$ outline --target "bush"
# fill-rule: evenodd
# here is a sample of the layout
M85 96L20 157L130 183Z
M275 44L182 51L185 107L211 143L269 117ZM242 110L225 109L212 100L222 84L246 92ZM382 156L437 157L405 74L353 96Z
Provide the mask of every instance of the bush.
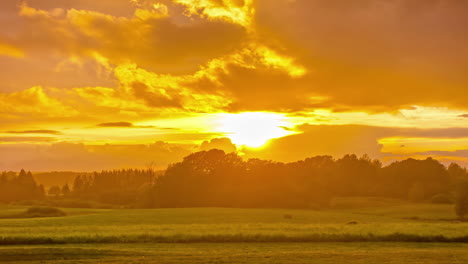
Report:
M455 212L460 219L461 220L465 220L465 215L468 214L468 181L461 181L458 187L457 194L455 202Z
M24 214L25 217L32 217L30 218L39 217L57 217L66 216L66 213L60 209L52 207L32 207L28 209L27 209L25 213Z
M454 203L454 199L453 199L452 195L445 193L435 194L431 199L431 203L436 204L452 204Z

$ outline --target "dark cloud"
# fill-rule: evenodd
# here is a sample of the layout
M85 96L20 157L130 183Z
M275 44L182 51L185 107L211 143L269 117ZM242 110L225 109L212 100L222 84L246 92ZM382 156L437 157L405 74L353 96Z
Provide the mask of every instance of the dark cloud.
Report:
M243 150L248 158L261 158L279 161L291 162L318 155L330 155L336 157L340 157L346 154L353 154L362 155L367 154L375 158L381 158L385 156L380 151L382 146L378 144L377 140L382 137L391 134L391 129L377 127L373 127L354 125L333 126L319 125L304 125L298 128L303 133L272 140L266 147L259 150Z
M274 160L283 161L293 161L303 159L307 157L319 155L330 155L336 157L340 157L346 154L353 154L362 155L367 154L374 158L384 158L394 155L391 153L382 153L382 149L383 145L379 144L379 139L391 137L414 138L414 137L429 138L462 138L468 136L468 128L428 129L405 128L385 127L379 127L359 125L303 125L297 128L303 134L297 134L277 139L273 139L265 148L258 150L242 150L246 153L246 157L257 157ZM467 153L462 151L459 155L464 155ZM408 155L415 155L419 153L408 153Z
M379 111L387 111L414 105L428 105L466 108L468 97L464 87L468 87L468 77L465 71L468 66L468 36L467 32L468 18L468 1L422 0L403 1L397 0L359 0L355 1L339 0L280 0L276 1L260 0L257 3L257 28L262 40L296 59L310 70L308 77L301 80L290 80L289 84L270 85L271 90L286 89L288 94L298 94L305 95L314 93L330 97L322 106L336 108L343 107Z
M128 122L111 122L107 123L101 123L95 126L102 127L115 127L130 128L135 126L132 123Z
M115 64L131 62L136 63L142 67L160 72L179 73L197 70L200 64L233 51L247 39L247 33L242 27L228 23L203 19L195 19L189 20L181 14L174 17L156 16L152 17L151 9L144 11L147 17L140 17L136 14L130 17L111 16L106 12L100 13L87 10L71 9L65 9L61 15L46 14L31 3L21 11L21 17L16 19L25 26L20 28L10 42L24 49L29 53L41 53L54 52L67 56L92 57L98 54ZM127 10L136 10L128 1ZM56 7L65 7L69 5L56 5Z
M468 128L451 128L429 129L424 129L410 128L404 129L406 128L396 129L397 133L397 136L411 136L416 137L439 138L463 138L468 137Z
M177 93L170 95L166 95L155 91L155 89L150 89L149 85L139 82L134 82L131 87L135 96L135 97L143 99L143 100L148 106L158 108L182 108L181 102L179 100L179 94Z
M263 65L257 65L253 68L228 62L227 71L223 70L216 71L216 80L207 78L202 79L195 83L188 85L193 89L198 91L213 92L217 92L222 91L230 95L233 102L224 109L231 112L248 111L262 111L266 110L273 111L299 111L305 108L315 106L308 98L314 95L307 90L307 85L301 86L302 81L292 79L288 73L280 69L272 69Z
M7 131L7 133L14 134L49 134L58 135L62 134L62 132L55 130L24 130L22 131Z
M52 142L57 140L56 138L50 137L0 137L0 142L11 143L30 142Z
M459 117L464 118L468 118L468 114L462 114L464 115L459 115Z
M95 125L98 127L119 128L157 128L154 126L136 126L132 123L128 122L109 122L107 123L102 123ZM161 128L165 130L168 128Z
M200 150L205 151L213 149L217 149L222 150L227 153L237 152L237 150L236 145L232 143L232 141L228 138L216 138L209 141L205 141L201 144L200 149Z
M13 170L17 171L22 168L33 171L99 171L105 169L140 168L144 168L150 164L154 164L156 169L165 169L168 164L179 162L184 157L195 151L196 151L197 145L170 144L163 142L157 142L152 144L140 145L119 145L111 144L99 146L91 146L83 144L79 144L63 142L50 145L20 144L10 144L0 145L0 166L5 170Z

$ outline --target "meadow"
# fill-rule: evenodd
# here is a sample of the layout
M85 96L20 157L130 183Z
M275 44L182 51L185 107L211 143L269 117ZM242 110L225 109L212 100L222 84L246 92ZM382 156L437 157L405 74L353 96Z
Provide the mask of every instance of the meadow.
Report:
M177 261L196 263L311 263L316 259L320 263L330 263L351 258L361 263L397 263L398 258L406 263L467 263L468 257L468 223L456 221L453 212L453 205L439 204L411 203L395 200L372 198L335 199L331 208L322 210L246 209L224 208L135 209L61 209L68 214L63 217L13 219L0 219L0 262L13 263L38 263L42 260L49 260L55 263L100 263L182 263ZM0 210L0 218L10 215L18 215L28 207L2 206ZM83 262L66 262L79 259Z

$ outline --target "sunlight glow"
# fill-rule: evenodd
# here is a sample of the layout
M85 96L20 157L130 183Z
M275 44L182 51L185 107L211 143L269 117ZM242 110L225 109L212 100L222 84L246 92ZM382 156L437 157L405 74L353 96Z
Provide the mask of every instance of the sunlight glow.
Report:
M271 139L284 137L293 134L298 133L287 128L293 126L284 115L274 113L258 112L245 112L247 113L231 114L221 114L219 121L220 125L216 130L220 132L225 133L227 137L231 139L234 144L238 145L242 145L253 148L258 148L263 146Z
M174 2L184 5L190 15L196 14L207 17L211 19L222 19L229 22L233 23L238 24L247 28L251 26L253 20L254 14L254 5L253 0L246 0L242 1L230 0L213 1L207 0L174 0Z

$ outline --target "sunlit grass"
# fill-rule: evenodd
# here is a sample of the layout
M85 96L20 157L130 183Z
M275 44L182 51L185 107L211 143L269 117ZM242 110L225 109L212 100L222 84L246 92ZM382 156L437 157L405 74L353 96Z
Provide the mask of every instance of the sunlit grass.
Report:
M18 219L0 220L0 241L4 244L88 243L189 242L321 242L354 241L461 242L468 242L468 223L460 223L453 220L452 205L410 204L395 204L384 207L340 209L332 209L320 211L304 210L258 209L234 209L216 208L125 210L99 210L65 209L69 216L60 218ZM17 207L2 211L18 211ZM358 224L348 224L354 221ZM284 217L290 215L291 219Z
M350 263L371 264L398 264L402 263L409 264L464 264L468 262L468 246L464 244L409 243L269 243L192 243L188 244L110 244L50 245L18 246L0 247L0 263L53 263L57 264L82 263L94 264L99 263L126 264L156 263L160 264L199 263L254 264L252 263L325 264Z

